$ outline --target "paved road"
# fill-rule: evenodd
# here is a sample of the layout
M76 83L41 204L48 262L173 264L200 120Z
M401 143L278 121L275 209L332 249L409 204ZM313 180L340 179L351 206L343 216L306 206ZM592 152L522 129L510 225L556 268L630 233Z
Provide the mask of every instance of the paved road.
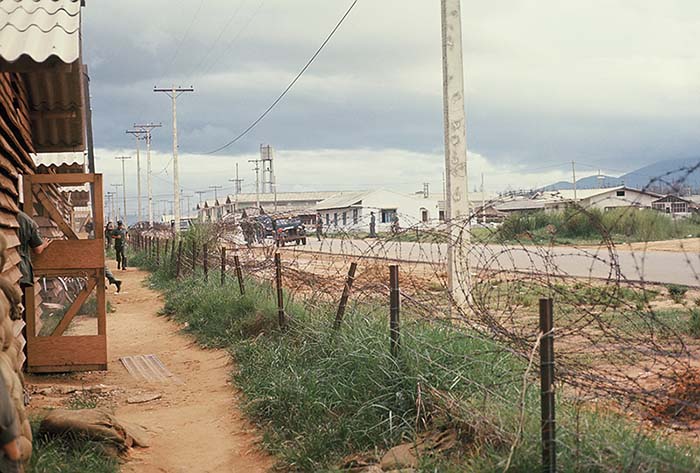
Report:
M543 273L564 276L606 278L621 278L634 281L644 281L656 283L673 283L700 287L700 253L650 252L636 252L615 249L611 251L607 248L548 247L501 245L486 245L474 245L470 248L468 261L472 267L499 270L512 270ZM343 240L327 239L317 243L316 238L310 238L306 247L299 247L300 251L316 251L339 254L413 261L425 263L444 263L446 259L446 245L433 243L390 242L373 240Z

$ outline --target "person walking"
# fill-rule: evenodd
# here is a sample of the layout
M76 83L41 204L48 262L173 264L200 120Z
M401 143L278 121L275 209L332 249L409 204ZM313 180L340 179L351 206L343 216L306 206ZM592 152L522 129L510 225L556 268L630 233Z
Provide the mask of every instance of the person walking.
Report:
M399 218L397 214L394 214L392 221L391 227L391 231L393 235L397 235L399 233L400 229L399 222Z
M320 213L317 213L316 216L315 226L316 234L318 241L322 241L323 231L323 223L322 218Z
M111 271L108 266L105 266L105 277L108 281L110 285L114 285L116 288L116 293L120 293L122 284L122 281L115 278L115 277Z
M369 238L377 238L376 229L376 220L375 213L371 212L369 228Z
M106 248L108 249L112 247L112 233L114 230L114 226L112 222L113 221L108 221L107 225L105 227L105 234Z
M117 269L126 270L127 268L127 259L125 253L128 236L128 232L124 226L122 221L120 219L117 223L117 228L112 231L112 237L114 241L114 246L116 253Z

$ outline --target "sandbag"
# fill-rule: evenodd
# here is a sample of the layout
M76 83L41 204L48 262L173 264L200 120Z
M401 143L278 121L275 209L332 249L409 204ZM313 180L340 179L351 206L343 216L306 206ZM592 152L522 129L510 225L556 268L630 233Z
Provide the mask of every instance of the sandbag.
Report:
M74 410L58 409L50 412L41 422L38 434L53 437L62 437L79 440L87 440L103 444L105 451L116 456L123 454L131 447L148 447L147 433L145 428L119 419L103 409L94 409Z

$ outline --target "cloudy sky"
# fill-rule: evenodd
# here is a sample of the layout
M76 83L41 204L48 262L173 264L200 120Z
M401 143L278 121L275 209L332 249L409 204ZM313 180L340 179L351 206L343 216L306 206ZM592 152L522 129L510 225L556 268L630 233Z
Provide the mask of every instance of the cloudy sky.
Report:
M91 72L93 117L99 168L110 183L121 181L120 166L112 157L133 152L134 140L124 132L135 122L162 122L164 127L154 132L154 162L156 193L165 196L171 189L171 111L169 98L152 92L153 86L192 85L196 92L183 95L178 102L182 187L189 193L216 185L229 186L238 162L246 191L254 190L255 177L247 160L254 157L261 143L269 143L277 149L277 174L280 190L327 190L384 187L407 191L420 189L425 181L441 193L443 160L440 6L438 0L362 0L321 55L283 102L261 124L237 144L213 156L204 153L223 145L248 126L280 93L303 66L348 7L350 0L154 0L148 1L124 0L117 2L89 2L83 12L84 55ZM656 161L700 156L700 57L697 52L700 5L696 0L590 0L583 2L551 0L462 0L471 183L472 189L484 172L488 191L531 187L570 177L570 161L577 160L579 177L603 171L614 176ZM134 163L129 163L128 194L134 192Z

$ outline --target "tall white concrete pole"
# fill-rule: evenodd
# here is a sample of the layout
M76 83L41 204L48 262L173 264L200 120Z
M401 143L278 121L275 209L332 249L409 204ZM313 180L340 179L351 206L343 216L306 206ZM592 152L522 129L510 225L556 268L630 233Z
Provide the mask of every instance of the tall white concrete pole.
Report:
M575 161L572 161L572 177L573 187L574 201L576 204L577 200L577 185L576 180L575 165Z
M121 161L122 165L122 193L123 197L124 213L123 218L125 226L128 226L127 217L126 189L125 182L126 182L125 175L125 161L132 159L131 156L121 156L114 158Z
M179 165L178 154L177 119L177 99L179 95L185 92L194 92L193 87L185 88L172 86L170 89L164 89L154 88L154 92L165 92L171 97L172 103L173 127L173 180L175 233L179 233L180 229L181 212L180 199Z
M470 240L470 207L468 191L466 125L462 39L461 11L460 0L442 0L443 95L444 103L445 155L446 219L450 222L451 236L447 257L449 290L455 304L460 307L464 307L468 299L470 289L468 255L467 251Z
M149 123L145 124L133 124L140 134L141 133L145 136L147 152L147 183L148 205L148 217L149 227L153 228L153 202L152 179L151 149L152 139L152 135L151 133L152 129L161 127L162 124Z

